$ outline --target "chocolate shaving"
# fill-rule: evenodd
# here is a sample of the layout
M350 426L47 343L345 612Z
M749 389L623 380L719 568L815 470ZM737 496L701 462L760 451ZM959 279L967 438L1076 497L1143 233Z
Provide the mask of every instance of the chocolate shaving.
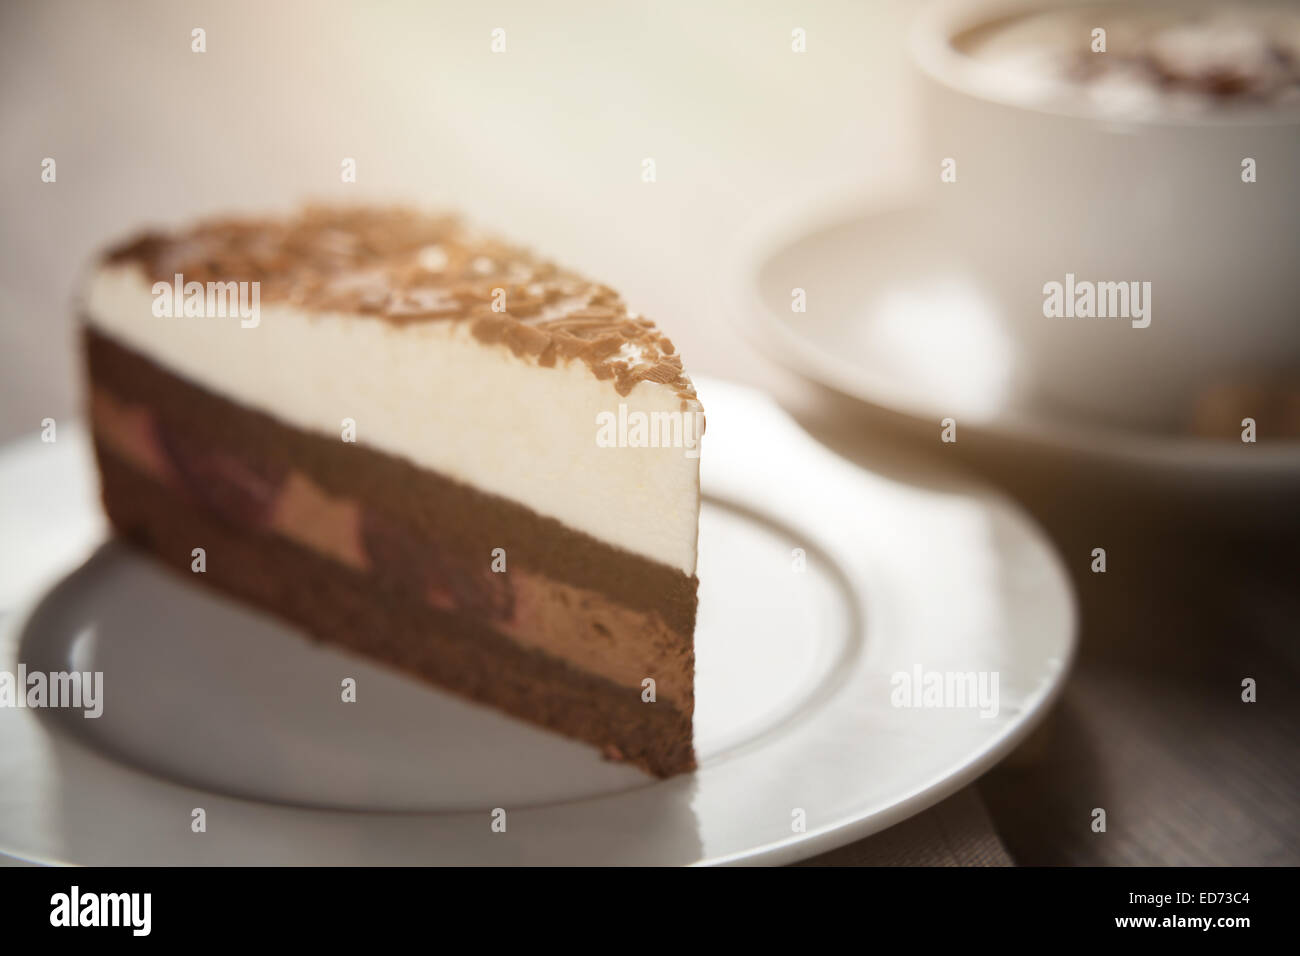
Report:
M139 264L150 282L169 281L179 272L188 281L259 281L262 303L285 302L304 309L378 316L396 324L432 321L471 321L471 333L484 344L500 344L543 367L555 367L560 359L584 361L599 380L612 380L619 395L627 395L638 382L647 381L673 388L686 407L697 402L694 386L683 372L673 345L650 321L630 313L616 291L560 268L522 248L471 232L456 217L430 215L399 207L309 206L293 217L209 220L178 234L147 233L110 251L107 262Z

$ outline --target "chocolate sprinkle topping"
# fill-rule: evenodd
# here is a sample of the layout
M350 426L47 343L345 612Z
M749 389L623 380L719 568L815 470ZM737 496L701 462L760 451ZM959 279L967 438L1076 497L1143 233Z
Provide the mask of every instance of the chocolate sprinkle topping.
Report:
M473 232L452 216L429 215L400 207L309 206L290 218L209 219L179 234L147 233L109 252L108 263L137 263L151 282L170 281L179 272L187 282L259 281L261 301L287 303L309 310L375 315L397 324L445 320L468 321L479 342L500 343L542 367L554 367L559 360L581 359L600 380L611 380L619 395L627 395L638 382L646 381L674 388L684 407L699 400L671 341L648 320L629 312L616 291L560 268L518 246Z

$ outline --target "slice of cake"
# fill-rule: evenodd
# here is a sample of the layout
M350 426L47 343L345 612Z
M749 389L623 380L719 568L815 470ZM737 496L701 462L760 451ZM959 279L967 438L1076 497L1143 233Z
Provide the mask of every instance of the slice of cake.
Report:
M660 776L691 769L701 408L673 345L651 322L628 312L617 293L500 241L474 234L454 220L394 209L310 209L291 219L213 221L176 235L149 234L112 252L96 268L83 304L90 412L106 510L117 531L175 570L290 620L318 638L356 651L518 717L583 740Z

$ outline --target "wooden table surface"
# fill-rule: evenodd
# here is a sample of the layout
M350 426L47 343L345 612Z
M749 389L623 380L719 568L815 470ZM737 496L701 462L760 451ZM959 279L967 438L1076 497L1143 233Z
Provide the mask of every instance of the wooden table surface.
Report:
M1053 495L1033 489L1022 495L1071 562L1082 613L1081 653L1062 702L1037 739L979 783L981 792L1015 861L1030 864L1297 865L1300 855L1300 543L1294 532L1246 535L1199 530L1192 515L1181 525L1145 524L1112 501L1091 502L1088 488L1068 485ZM1109 543L1106 574L1091 573L1086 556L1100 539ZM1089 817L1094 806L1107 809L1107 832L1092 833ZM1256 680L1256 703L1242 702L1244 678Z
M1066 561L1078 596L1081 618L1079 653L1062 698L1041 728L975 787L1012 862L1031 865L1300 865L1300 512L1249 513L1226 487L1214 495L1188 495L1122 471L975 442L959 455L901 419L816 392L791 409L821 440L865 464L882 468L880 449L889 448L887 459L919 470L971 468L1013 495L1045 528ZM1090 571L1094 547L1106 549L1107 572ZM1242 702L1244 678L1256 680L1257 702ZM1095 808L1106 810L1106 832L1093 832ZM979 819L966 813L963 825L978 832ZM940 807L940 819L955 819L952 808ZM964 862L956 849L946 862ZM872 851L866 840L856 854Z

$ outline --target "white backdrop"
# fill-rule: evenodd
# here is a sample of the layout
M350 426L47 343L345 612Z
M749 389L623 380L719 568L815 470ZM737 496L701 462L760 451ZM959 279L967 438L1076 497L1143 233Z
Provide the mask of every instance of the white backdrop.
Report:
M899 176L913 157L904 40L909 4L894 0L818 3L692 2L336 3L314 2L8 2L0 7L0 390L0 441L36 430L44 416L65 417L79 408L71 308L80 272L103 244L148 223L174 223L200 213L289 206L308 198L395 198L454 208L620 289L633 308L659 320L679 346L689 369L758 382L777 373L733 336L718 304L723 262L751 217L823 183ZM339 181L343 157L357 159L358 183ZM206 29L207 53L190 52L192 28ZM44 157L57 160L57 183L40 182ZM807 31L807 53L790 51L794 28ZM658 182L642 183L642 159L655 159ZM505 29L506 52L491 53L491 30Z

